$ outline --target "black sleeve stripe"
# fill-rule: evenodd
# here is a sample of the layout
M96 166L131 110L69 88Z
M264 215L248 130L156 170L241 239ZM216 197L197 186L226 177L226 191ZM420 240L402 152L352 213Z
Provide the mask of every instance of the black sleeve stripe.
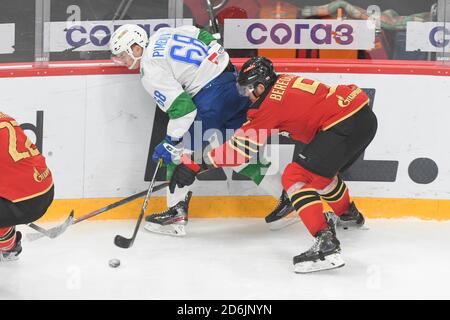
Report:
M236 146L231 140L229 141L228 142L229 146L238 153L247 158L251 158L251 157L246 150L238 146Z
M253 152L257 153L259 148L258 146L255 147L252 145L247 141L240 141L234 137L231 138L231 139L235 145L238 145L247 149Z
M249 143L245 142L244 143L240 141L239 141L233 137L230 141L230 147L231 145L233 149L237 150L241 153L245 154L247 157L251 158L258 154L259 150L259 148L254 148L249 146Z

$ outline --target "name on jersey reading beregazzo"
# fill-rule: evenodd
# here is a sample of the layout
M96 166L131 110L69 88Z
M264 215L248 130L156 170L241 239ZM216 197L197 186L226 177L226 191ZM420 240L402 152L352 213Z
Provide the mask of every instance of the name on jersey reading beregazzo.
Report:
M281 101L284 94L290 82L294 76L283 76L278 79L272 89L270 93L270 99Z

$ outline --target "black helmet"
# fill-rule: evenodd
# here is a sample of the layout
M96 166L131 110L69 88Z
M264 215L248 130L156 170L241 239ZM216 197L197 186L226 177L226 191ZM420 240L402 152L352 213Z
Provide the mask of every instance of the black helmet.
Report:
M251 92L259 84L263 84L266 90L270 89L276 80L277 76L274 70L272 62L268 59L264 57L257 56L250 59L244 63L239 73L237 80L239 88L240 93L244 93L247 87Z

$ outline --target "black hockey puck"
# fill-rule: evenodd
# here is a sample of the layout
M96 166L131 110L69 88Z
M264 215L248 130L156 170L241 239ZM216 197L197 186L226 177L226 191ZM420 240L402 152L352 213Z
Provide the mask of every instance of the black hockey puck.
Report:
M109 262L109 266L112 268L116 268L120 266L120 261L121 260L117 259L113 258L115 259L110 259Z

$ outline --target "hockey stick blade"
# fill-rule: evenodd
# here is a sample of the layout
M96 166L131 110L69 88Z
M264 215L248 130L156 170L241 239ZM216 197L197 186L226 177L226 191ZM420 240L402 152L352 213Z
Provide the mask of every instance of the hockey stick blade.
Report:
M47 235L44 235L40 233L30 233L26 234L27 240L33 242L31 241L35 241L46 236Z
M133 238L129 239L119 235L116 235L115 239L114 240L114 244L119 247L122 248L126 249L130 247L132 244Z
M147 207L150 197L154 190L154 185L159 168L161 168L163 163L162 158L160 158L154 172L153 177L150 184L146 195L137 221L131 238L126 238L122 236L118 235L114 238L114 244L119 247L124 249L129 248L132 246L139 230L140 225L144 216L145 211Z
M144 204L142 208L132 236L131 238L126 238L120 235L116 235L114 239L114 244L119 247L125 249L130 248L133 244L135 239L145 212L150 194L152 193L152 187L150 187L146 197L144 201Z
M34 241L46 236L47 236L53 239L65 232L68 227L89 219L95 216L127 203L145 195L146 195L147 191L143 191L133 195L116 202L107 206L103 207L83 216L79 217L76 219L70 219L70 222L68 221L70 217L61 225L48 230L46 230L38 226L34 225L35 227L39 228L39 230L31 226L29 226L40 232L36 233L27 234L28 241ZM169 185L169 182L164 182L154 187L153 191L155 192L163 189Z
M73 223L74 219L74 210L72 210L69 216L64 223L58 226L52 228L48 230L50 239L53 239L64 233L67 228Z
M48 230L41 227L32 223L28 224L28 226L35 230L39 232L40 233L28 234L27 233L27 237L29 241L34 241L40 238L45 236L51 238L49 239L53 239L57 237L61 234L64 233L67 228L72 224L74 217L74 211L72 210L71 212L64 222L58 226L48 229Z
M145 211L147 205L147 201L149 197L148 195L147 198L142 209L135 227L135 229L131 238L126 238L120 235L116 235L114 239L114 244L119 247L125 249L130 248L133 244L135 239L144 215L144 211ZM150 193L148 194L151 194L151 190Z

